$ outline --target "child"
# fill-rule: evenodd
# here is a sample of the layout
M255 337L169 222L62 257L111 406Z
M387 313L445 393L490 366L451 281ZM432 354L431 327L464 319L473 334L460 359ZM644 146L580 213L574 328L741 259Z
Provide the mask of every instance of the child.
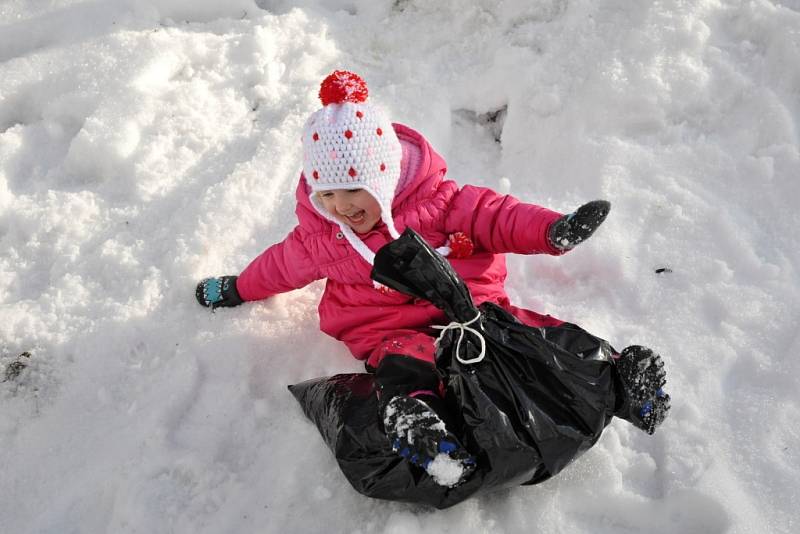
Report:
M445 179L446 165L421 134L405 126L391 123L381 109L367 103L367 84L356 74L336 70L322 82L319 96L324 106L309 117L303 132L304 167L296 193L298 226L282 241L260 254L240 275L205 279L198 284L195 296L204 307L234 306L302 287L320 278L328 279L319 307L321 330L342 341L376 376L386 434L397 452L432 473L433 460L455 462L466 477L474 461L448 429L447 418L441 397L441 382L434 363L436 333L430 326L446 323L444 314L429 303L374 284L370 277L375 251L400 235L398 231L409 226L445 255L470 289L476 306L488 300L502 306L525 324L536 327L562 325L560 320L513 306L505 292L505 253L562 255L592 235L608 214L611 205L604 201L589 202L568 216L475 186L458 187L455 182ZM664 419L670 398L663 394L664 372L660 357L644 347L630 347L621 353L617 366L625 391L625 404L618 412L649 433Z

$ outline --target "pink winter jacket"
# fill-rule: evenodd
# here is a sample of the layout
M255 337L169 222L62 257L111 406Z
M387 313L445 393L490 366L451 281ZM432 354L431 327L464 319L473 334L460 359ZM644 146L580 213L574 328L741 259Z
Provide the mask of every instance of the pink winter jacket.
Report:
M525 323L534 326L548 326L562 323L557 319L512 306L504 289L507 274L504 253L531 254L535 253L562 254L546 239L548 228L561 214L536 205L522 203L510 196L498 194L489 189L467 185L460 189L454 181L445 179L446 163L419 133L404 125L393 124L404 153L400 182L392 207L394 222L399 233L410 226L434 247L445 245L449 234L463 231L474 243L474 252L470 257L450 260L454 269L466 281L476 305L488 301L499 304ZM320 329L326 333L344 342L356 358L365 360L382 341L405 334L433 333L429 326L449 323L443 313L429 303L394 291L386 293L376 290L370 277L371 265L360 256L343 237L338 226L320 216L309 201L310 188L302 174L296 193L298 224L283 241L270 247L250 263L237 279L237 290L245 301L257 300L302 287L318 279L327 278L327 284L319 305ZM372 230L359 236L375 252L391 239L385 226L381 223Z

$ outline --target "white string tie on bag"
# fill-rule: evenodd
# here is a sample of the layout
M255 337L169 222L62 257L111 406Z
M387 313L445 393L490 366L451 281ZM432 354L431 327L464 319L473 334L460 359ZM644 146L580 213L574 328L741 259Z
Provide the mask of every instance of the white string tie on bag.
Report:
M481 316L480 311L474 319L464 323L452 322L445 326L437 325L432 326L433 329L443 330L434 343L438 345L448 330L453 329L460 329L460 334L456 346L456 356L459 362L463 364L472 364L480 362L484 359L486 350L486 343L482 334L477 330L468 326L479 320ZM470 359L462 359L460 355L460 346L465 334L467 331L477 336L480 341L481 349L477 357Z

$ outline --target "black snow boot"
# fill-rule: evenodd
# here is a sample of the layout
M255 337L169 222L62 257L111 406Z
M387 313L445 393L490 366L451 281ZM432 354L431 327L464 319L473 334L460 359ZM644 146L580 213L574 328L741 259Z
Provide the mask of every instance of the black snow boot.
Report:
M437 392L439 388L439 377L433 365L417 359L401 355L389 355L383 359L376 372L376 377L381 397L380 408L386 434L394 451L413 464L422 468L440 485L453 487L463 482L475 468L475 461L449 429L453 427L445 404Z
M650 349L642 346L634 345L625 348L615 361L618 377L623 390L624 400L620 406L615 410L615 415L628 421L649 434L653 434L657 426L664 421L670 408L670 396L662 390L666 382L666 375L662 358Z

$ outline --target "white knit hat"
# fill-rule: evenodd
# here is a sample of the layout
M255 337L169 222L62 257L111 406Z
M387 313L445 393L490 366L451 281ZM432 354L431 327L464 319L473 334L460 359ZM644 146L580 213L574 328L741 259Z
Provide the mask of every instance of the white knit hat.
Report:
M336 219L323 205L315 193L321 191L339 189L364 189L372 195L380 206L382 219L394 240L400 236L393 223L391 207L399 179L402 154L401 145L387 116L380 108L367 103L368 90L365 81L354 73L346 71L335 71L322 82L319 94L323 107L311 115L305 124L302 139L304 156L303 173L312 190L310 201L322 216L338 225L346 239L370 264L374 264L374 254L353 231L348 225Z

